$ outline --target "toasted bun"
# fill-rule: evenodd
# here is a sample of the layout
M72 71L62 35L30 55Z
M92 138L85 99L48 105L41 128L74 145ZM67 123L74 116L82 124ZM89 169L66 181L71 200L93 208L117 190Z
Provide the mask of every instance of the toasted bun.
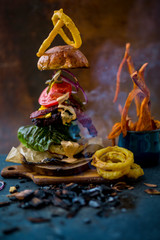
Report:
M39 70L43 70L60 69L77 68L88 67L89 65L87 58L84 55L80 50L76 49L69 45L65 45L63 46L57 46L50 49L45 52L39 59L37 66Z

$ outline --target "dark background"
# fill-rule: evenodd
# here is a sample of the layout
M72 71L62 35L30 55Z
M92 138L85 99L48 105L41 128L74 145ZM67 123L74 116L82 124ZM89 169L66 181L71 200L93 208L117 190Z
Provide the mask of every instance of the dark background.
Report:
M72 70L77 76L82 87L85 88L89 99L87 110L88 115L92 118L95 125L99 132L99 136L105 138L115 122L120 120L120 115L118 109L118 103L123 105L128 93L132 88L132 83L125 67L122 75L121 92L116 104L112 104L116 83L116 73L120 62L123 56L126 42L131 42L131 53L137 70L145 62L149 63L145 75L147 84L151 91L151 104L152 115L158 120L160 113L159 103L160 97L159 89L160 83L160 1L156 0L131 0L129 1L121 0L37 0L1 0L0 3L0 153L7 153L12 146L17 146L18 142L16 134L18 128L23 125L30 124L29 114L39 107L37 100L41 92L45 86L45 81L51 77L53 71L48 71L40 72L37 68L37 60L36 53L44 39L47 37L53 26L51 20L53 11L63 8L64 12L72 18L81 33L83 43L80 50L85 54L90 63L90 69ZM64 42L57 36L52 45L64 44ZM134 117L134 107L130 113Z

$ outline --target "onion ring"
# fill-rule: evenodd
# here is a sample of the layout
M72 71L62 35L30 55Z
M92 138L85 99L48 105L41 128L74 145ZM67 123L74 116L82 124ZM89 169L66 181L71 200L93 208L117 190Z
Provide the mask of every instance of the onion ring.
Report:
M62 20L61 20L57 21L57 22L53 29L50 33L48 37L44 40L39 49L36 55L39 57L41 57L49 46L50 46L52 42L58 33L58 32L64 24Z
M133 153L127 149L121 147L115 146L111 146L113 147L109 147L98 150L93 156L93 159L91 164L96 167L107 171L109 170L114 171L118 171L129 167L134 161Z
M125 168L119 171L118 170L116 171L106 171L102 169L98 168L97 169L98 174L104 178L108 180L112 180L117 179L124 176L125 175L129 173L130 169L128 166L127 168Z
M54 11L52 18L51 17L54 27L52 31L51 31L48 37L44 40L37 53L38 58L39 57L42 56L48 47L49 47L56 36L58 34L60 35L67 44L73 46L74 48L78 48L81 46L82 42L79 31L73 22L68 16L63 13L63 9L61 9L57 11ZM65 24L68 29L69 29L72 35L73 39L73 41L70 40L64 32L62 28Z
M73 22L68 16L63 13L63 9L58 10L60 11L55 11L52 17L52 21L54 25L57 23L58 19L62 20L63 22L70 31L72 35L74 41L71 41L66 35L63 30L64 29L60 29L59 33L60 35L67 44L73 46L75 48L79 48L81 46L82 42L79 31L78 30Z
M143 170L138 164L134 163L131 165L131 167L127 175L127 177L137 179L139 177L144 175L144 171Z

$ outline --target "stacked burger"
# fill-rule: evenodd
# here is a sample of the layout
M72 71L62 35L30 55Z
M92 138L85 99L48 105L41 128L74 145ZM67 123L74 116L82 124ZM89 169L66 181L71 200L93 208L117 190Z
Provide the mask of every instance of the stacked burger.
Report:
M18 131L18 138L23 144L23 145L36 151L48 151L51 153L64 155L64 150L62 145L62 141L71 141L75 142L79 141L82 137L80 133L80 128L79 123L88 129L90 135L93 137L97 135L97 131L93 125L91 119L84 115L85 103L88 101L85 93L72 73L64 69L71 68L88 67L88 61L81 51L72 47L72 46L65 45L63 46L54 47L45 52L40 58L38 62L38 68L41 70L50 70L54 69L55 71L51 79L47 81L48 86L43 90L39 98L40 107L36 112L31 113L30 117L35 125L21 127ZM84 98L84 103L77 95L78 91L82 91Z
M72 21L68 16L64 14L62 9L54 12L52 20L55 25L54 28L47 39L42 44L37 54L39 58L37 66L39 70L52 70L53 72L51 79L46 81L47 86L41 93L38 101L40 105L39 109L30 115L33 124L32 125L20 127L18 131L18 138L21 143L19 147L12 149L7 158L8 160L13 162L16 156L15 162L17 162L17 157L19 153L21 159L23 158L23 162L32 163L39 163L37 164L56 162L52 160L58 159L70 163L77 162L79 153L83 151L87 144L82 135L80 129L87 128L90 136L94 137L98 134L91 120L91 119L84 114L85 106L87 102L87 97L83 89L80 85L77 79L68 69L77 68L85 68L89 66L88 61L82 52L78 49L81 44L80 34ZM65 24L69 27L75 41L75 43L65 39L68 44L51 48L46 51L46 49L56 35L58 33L64 37L62 33L61 23ZM58 28L58 32L54 31Z

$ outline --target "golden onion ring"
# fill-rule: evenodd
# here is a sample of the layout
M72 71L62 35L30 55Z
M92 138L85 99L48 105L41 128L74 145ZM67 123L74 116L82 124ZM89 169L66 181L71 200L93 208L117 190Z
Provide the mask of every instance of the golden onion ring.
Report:
M63 13L63 9L58 10L60 11L55 11L52 17L52 21L54 25L56 24L58 20L62 20L63 22L70 31L72 35L74 41L71 41L64 32L62 28L61 28L59 32L58 32L65 42L69 45L73 46L75 48L79 48L81 46L82 42L80 35L80 33L72 20L68 16Z
M39 49L37 53L37 56L40 57L43 55L46 50L51 44L54 39L58 33L58 32L64 24L63 21L60 20L58 21L57 22L53 29L50 33L48 37L44 40Z
M144 175L144 173L143 169L140 167L141 166L135 163L132 163L131 168L130 166L130 171L128 172L127 177L137 179L139 177Z
M129 173L130 169L130 167L129 167L122 169L118 171L119 170L115 171L106 171L102 169L98 168L97 169L98 174L104 178L108 180L110 180L119 179L119 178L124 176L125 175Z
M98 150L93 156L93 159L91 164L97 168L104 169L102 170L107 170L118 171L129 167L134 161L134 157L132 152L127 149L121 147L115 146L111 146L113 147L109 147Z
M38 58L39 57L42 56L48 47L49 47L56 36L58 34L60 34L64 41L75 48L79 48L81 46L82 42L79 31L73 22L68 16L63 13L63 9L61 9L57 11L54 11L54 13L52 17L52 21L54 26L53 30L51 31L48 37L44 40L37 53ZM69 29L72 35L73 39L73 41L70 40L64 32L62 28L65 24L68 29Z

